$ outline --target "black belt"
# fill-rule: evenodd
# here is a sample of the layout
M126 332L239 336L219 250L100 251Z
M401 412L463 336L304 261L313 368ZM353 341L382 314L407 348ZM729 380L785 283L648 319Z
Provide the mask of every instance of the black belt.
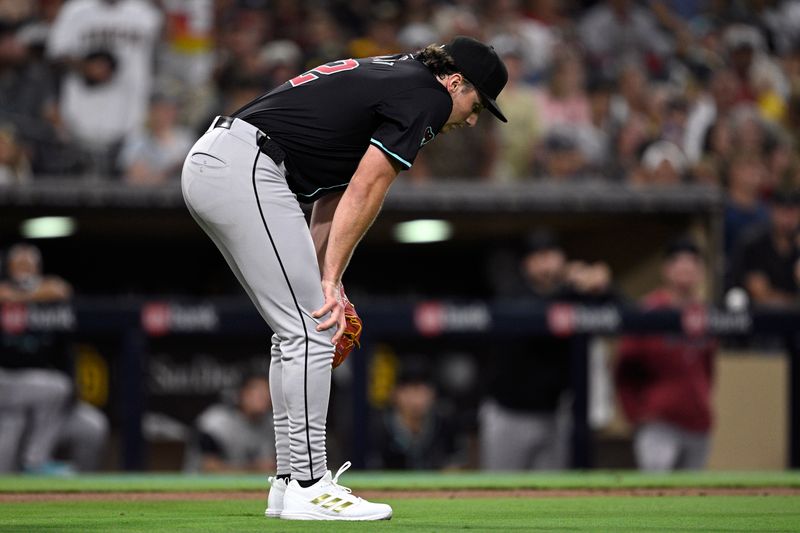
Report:
M257 130L256 138L257 144L261 152L270 157L276 165L280 165L285 160L286 156L285 152L277 143L261 130ZM235 118L226 116L218 116L211 127L216 128L220 128L230 129Z

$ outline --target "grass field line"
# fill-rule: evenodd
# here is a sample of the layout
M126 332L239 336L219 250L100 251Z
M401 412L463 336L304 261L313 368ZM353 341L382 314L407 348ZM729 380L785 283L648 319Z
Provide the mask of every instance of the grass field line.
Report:
M453 491L476 490L504 491L525 490L614 490L639 489L701 489L724 488L736 489L783 488L800 488L800 471L766 472L682 472L667 474L650 474L634 472L569 471L560 473L494 473L472 472L449 473L429 472L363 472L349 473L343 483L355 490L408 491ZM88 492L199 492L266 491L268 484L265 475L232 476L228 475L190 475L178 473L164 474L113 474L82 475L70 477L0 476L0 493L47 492L53 493Z
M515 498L572 498L595 497L669 497L682 496L686 497L709 496L800 496L800 488L783 487L745 488L718 487L714 488L685 488L671 487L656 489L635 488L631 489L547 489L485 490L475 489L453 490L369 490L361 492L357 495L370 500L403 499L439 499L450 500L454 499ZM265 500L266 491L246 491L125 492L12 492L0 493L0 503L23 503L72 501L76 502L87 501L164 501Z

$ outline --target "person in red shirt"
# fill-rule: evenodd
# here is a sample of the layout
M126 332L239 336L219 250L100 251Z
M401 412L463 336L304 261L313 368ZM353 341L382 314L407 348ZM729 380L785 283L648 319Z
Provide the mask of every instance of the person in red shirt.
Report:
M712 423L711 392L713 373L713 359L716 349L716 340L706 336L666 335L626 336L620 344L615 374L618 395L627 417L635 428L634 449L638 468L649 471L665 471L679 469L702 469L705 465L709 448L709 436ZM670 244L665 255L662 274L664 281L663 286L644 297L643 304L644 309L684 308L702 303L699 293L704 281L705 270L699 247L690 240L681 239Z

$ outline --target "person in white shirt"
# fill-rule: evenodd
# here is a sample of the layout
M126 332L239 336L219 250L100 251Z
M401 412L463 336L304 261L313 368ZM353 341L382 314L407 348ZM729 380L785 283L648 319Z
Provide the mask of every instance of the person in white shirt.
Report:
M145 0L72 0L65 3L54 22L47 44L47 56L70 67L62 82L60 100L60 112L68 131L81 146L92 152L103 154L114 148L125 136L141 127L145 121L153 74L153 52L159 36L162 23L161 11Z

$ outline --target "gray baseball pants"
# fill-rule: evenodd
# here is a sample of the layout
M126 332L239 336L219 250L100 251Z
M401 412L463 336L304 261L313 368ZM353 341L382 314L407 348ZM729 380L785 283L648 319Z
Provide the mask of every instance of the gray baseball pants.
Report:
M661 472L675 470L699 470L705 467L710 445L709 433L692 432L665 422L650 422L639 426L636 430L634 440L634 450L638 467L643 471Z
M568 421L563 420L563 415L556 411L549 413L520 412L505 408L492 399L487 399L482 405L479 412L481 459L481 468L485 470L500 471L523 470L559 470L568 467L569 443Z
M51 455L56 443L65 413L64 410L72 390L72 383L68 376L60 372L43 369L23 369L13 370L0 368L0 472L16 471L19 460L23 467L36 468L51 460ZM22 438L26 434L24 442Z
M186 159L182 173L182 192L190 213L215 244L261 315L273 332L271 351L270 382L275 427L277 470L279 474L291 473L292 479L307 480L323 476L327 470L326 453L326 424L331 378L331 366L334 348L331 341L335 329L317 332L316 325L327 317L312 318L311 313L323 305L324 298L314 245L302 209L286 183L286 168L261 152L257 143L260 131L245 121L236 118L229 128L212 126L195 144Z

